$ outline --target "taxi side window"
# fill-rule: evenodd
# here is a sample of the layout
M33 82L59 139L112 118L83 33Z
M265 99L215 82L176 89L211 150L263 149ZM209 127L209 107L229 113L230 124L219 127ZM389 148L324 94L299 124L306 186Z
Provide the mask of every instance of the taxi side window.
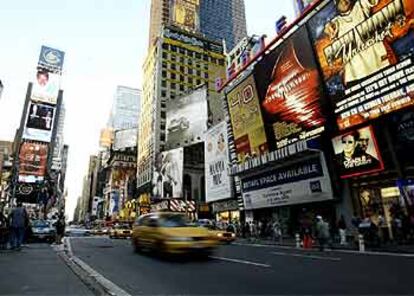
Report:
M158 226L158 222L156 218L155 217L151 217L148 219L148 223L147 226L152 227L156 227Z

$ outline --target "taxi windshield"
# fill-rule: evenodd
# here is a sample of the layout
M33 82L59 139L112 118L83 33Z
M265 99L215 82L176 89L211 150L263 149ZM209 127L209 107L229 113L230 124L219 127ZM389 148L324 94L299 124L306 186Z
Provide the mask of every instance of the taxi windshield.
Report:
M160 219L160 223L161 227L184 227L189 226L189 224L185 216L183 215L167 215L169 216L165 216Z

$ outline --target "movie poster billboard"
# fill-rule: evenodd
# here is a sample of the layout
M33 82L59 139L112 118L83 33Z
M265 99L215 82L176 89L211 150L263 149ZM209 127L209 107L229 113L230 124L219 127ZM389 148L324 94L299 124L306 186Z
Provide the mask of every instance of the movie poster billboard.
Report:
M232 126L236 152L239 163L244 163L249 158L256 157L265 153L268 151L267 141L262 116L260 110L260 106L255 82L252 74L227 94L227 99L230 117Z
M227 140L227 126L226 122L222 122L207 131L205 145L205 169L206 191L206 202L211 202L231 198L231 180L228 172L229 160L229 154Z
M162 152L157 155L153 177L153 198L156 199L179 198L183 198L183 180L184 158L184 148L178 148L176 149Z
M65 53L62 51L45 46L43 46L42 45L38 63L38 67L44 70L55 73L61 73L63 65Z
M338 126L342 130L368 121L391 112L414 105L414 2L410 0L358 0L352 1L338 0L330 2L308 22L318 59L322 69L326 86L333 103Z
M384 167L380 152L378 148L373 130L371 126L357 129L335 137L332 141L335 154L335 158L340 174L341 178L347 178L363 174L366 174L383 170Z
M43 70L39 70L36 75L36 78L33 84L31 96L31 100L41 102L52 104L56 105L60 86L60 76Z
M200 26L200 20L199 16L200 6L200 0L172 0L172 22L179 27L186 30L191 31L198 31Z
M44 144L35 143L23 142L20 147L19 160L19 182L31 183L35 183L37 181L43 181L46 171L48 151L48 145Z
M255 68L255 78L267 136L268 143L270 150L276 150L301 140L309 139L321 134L324 130L325 118L322 111L323 96L321 86L321 81L312 50L312 46L308 38L306 27L303 27L292 36L260 61Z
M114 137L113 150L119 150L128 148L132 148L137 146L137 135L138 131L136 127L131 129L117 130L114 133Z
M24 130L23 137L25 139L36 140L34 141L51 142L52 131L54 120L55 109L51 106L39 103L31 102L29 106L29 110L26 121L26 126Z
M167 118L166 122L167 138L167 147L172 148L187 146L204 141L204 135L207 130L208 116L207 91L207 87L202 87L185 96L171 100L167 104Z
M242 195L244 202L245 209L250 210L255 209L306 203L329 200L333 199L332 189L325 161L322 157L310 159L294 164L275 169L253 176L242 179Z

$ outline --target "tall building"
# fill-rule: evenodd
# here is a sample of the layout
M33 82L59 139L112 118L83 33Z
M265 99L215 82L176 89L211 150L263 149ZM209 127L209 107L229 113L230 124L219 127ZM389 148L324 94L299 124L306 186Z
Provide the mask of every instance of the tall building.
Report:
M139 115L140 111L140 106L141 92L140 90L124 86L118 86L116 92L114 99L108 124L109 127L115 130L124 129L136 128L138 124Z
M224 39L229 50L231 49L243 38L247 36L244 0L152 0L151 7L150 30L150 36L149 43L151 47L161 32L163 25L174 25L184 29L201 33L209 40L220 42ZM184 15L182 21L178 15Z
M215 87L215 78L224 77L225 73L223 49L220 43L210 41L198 35L181 30L175 27L165 27L160 37L149 51L143 69L144 73L143 94L141 105L141 113L139 127L137 183L140 192L150 192L154 162L155 156L166 148L166 119L167 101L174 100L201 85L207 85L209 98L211 107L215 109L212 113L219 114L220 110L214 108L219 100Z
M200 0L200 26L201 32L209 39L219 41L225 40L227 49L231 50L236 45L245 37L247 36L246 19L245 14L245 7L244 0Z

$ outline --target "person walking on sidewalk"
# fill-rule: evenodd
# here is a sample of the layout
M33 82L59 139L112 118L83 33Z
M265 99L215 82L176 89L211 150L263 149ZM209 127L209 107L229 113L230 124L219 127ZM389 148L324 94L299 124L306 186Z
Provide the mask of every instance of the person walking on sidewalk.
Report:
M347 244L346 239L346 230L347 228L344 216L342 214L337 224L338 229L340 238L340 245L342 246Z
M59 215L58 219L55 224L56 230L56 241L55 243L59 245L62 244L62 239L64 235L65 229L65 218L63 213L61 212Z
M10 218L11 238L11 249L13 250L14 249L21 250L21 246L23 242L25 233L25 229L28 225L28 215L25 208L23 207L21 202L18 202L17 205L12 211L9 218Z
M0 213L0 250L5 250L7 249L7 245L9 234L7 218L5 216L1 210Z
M329 224L323 220L322 216L317 216L317 221L316 228L317 236L319 244L319 249L320 251L324 251L326 243L328 242L329 238Z

